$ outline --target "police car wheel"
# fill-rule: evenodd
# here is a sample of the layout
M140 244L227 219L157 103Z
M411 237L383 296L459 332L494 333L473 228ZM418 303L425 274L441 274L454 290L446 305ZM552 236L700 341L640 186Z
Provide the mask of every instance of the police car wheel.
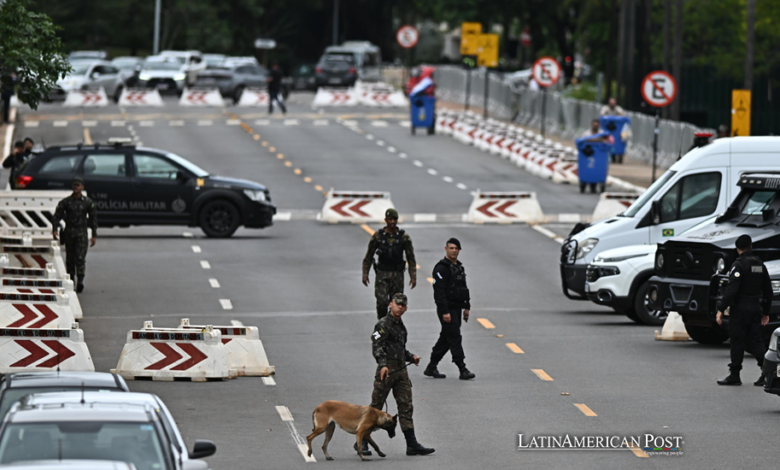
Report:
M728 332L724 329L713 327L706 327L686 325L686 330L689 336L695 341L701 344L722 344L728 337Z
M668 316L668 312L659 309L655 309L650 306L650 300L648 296L649 285L649 281L644 281L637 290L634 300L634 309L637 319L635 320L639 323L654 326L662 326Z
M206 203L200 212L199 217L200 227L208 237L229 237L236 231L240 224L240 215L238 210L235 205L227 201L221 200L217 200Z

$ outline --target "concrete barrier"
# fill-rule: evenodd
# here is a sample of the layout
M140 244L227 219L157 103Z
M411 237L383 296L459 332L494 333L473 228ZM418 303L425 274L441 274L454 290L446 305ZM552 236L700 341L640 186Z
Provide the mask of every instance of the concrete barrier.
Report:
M242 107L265 106L269 106L269 95L267 90L258 88L245 88L242 93L237 106Z
M655 340L668 341L688 341L689 336L682 320L682 317L676 312L669 312L666 320L663 325L661 333L657 330L654 331Z
M7 267L33 268L46 268L47 264L51 264L57 273L59 278L63 278L66 274L66 270L62 256L60 246L57 241L52 241L50 246L31 246L3 245L1 252L8 257ZM4 266L4 260L0 257L0 266Z
M544 215L534 192L482 192L477 190L466 216L466 221L477 224L492 223L515 223L522 222L527 223L544 221Z
M75 320L79 320L83 318L83 313L79 299L74 290L74 283L67 274L65 279L48 279L26 278L9 278L3 277L0 282L0 293L11 293L54 294L61 291L67 295L68 303Z
M0 292L0 328L15 328L38 329L50 328L69 329L73 328L76 323L75 317L71 308L69 297L61 288L56 293L48 294L12 292Z
M7 254L0 254L0 271L3 277L16 278L27 278L50 279L59 279L59 276L52 263L47 263L45 268L27 268L9 267L9 259ZM65 274L65 278L69 279L69 275Z
M62 370L63 371L87 371L94 372L95 368L87 346L84 340L83 330L77 329L38 329L16 328L0 328L0 373Z
M109 100L103 87L93 90L74 90L68 91L63 106L68 107L103 107L108 106Z
M348 222L353 223L382 222L385 217L385 211L390 208L394 208L390 193L386 192L351 191L336 191L332 189L327 194L325 203L318 219L328 223Z
M358 99L355 91L351 89L335 88L326 88L322 87L318 89L312 104L312 107L338 106L356 106L358 103Z
M0 191L0 232L6 237L21 236L25 233L29 233L34 238L47 238L51 241L52 226L50 221L59 201L70 195L71 191L19 190L12 191Z
M158 90L153 88L123 88L118 104L120 106L130 106L134 107L155 106L163 106L163 102Z
M189 331L178 329L168 329L154 328L152 321L146 321L142 329L129 331L116 368L110 371L120 375L127 380L134 380L140 378L150 378L156 381L170 381L181 379L203 382L212 379L227 379L237 377L237 372L228 368L227 353L223 344L220 331L208 326L200 331Z
M565 152L563 156L559 159L554 168L552 179L553 182L559 184L579 184L578 171L578 158L576 154L572 156L569 152Z
M228 367L237 371L238 376L269 376L275 373L275 367L270 365L256 326L213 326L214 330L219 330L221 334L221 340L227 351ZM189 319L185 318L181 320L179 328L189 330L202 330L208 327L204 325L191 325Z
M215 106L220 107L224 106L224 101L218 88L185 88L179 101L179 106L200 106L204 107L211 106Z
M600 195L598 203L594 210L591 220L594 222L616 216L626 210L640 195L635 193L623 193L605 192Z
M358 103L364 105L372 107L406 107L409 105L408 100L402 91L396 90L376 90L368 89L358 95Z

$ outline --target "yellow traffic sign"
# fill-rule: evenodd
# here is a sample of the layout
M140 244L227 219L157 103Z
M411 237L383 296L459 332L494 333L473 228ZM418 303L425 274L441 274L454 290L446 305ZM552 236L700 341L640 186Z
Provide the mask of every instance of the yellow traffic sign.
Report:
M735 90L732 91L732 105L731 136L750 136L751 99L751 90Z
M481 23L475 22L463 22L461 28L461 45L460 49L461 55L476 55L478 46L477 41L478 36L481 34L482 28Z
M498 66L499 38L498 34L482 34L478 36L477 65L480 66L484 66L490 68L494 68Z

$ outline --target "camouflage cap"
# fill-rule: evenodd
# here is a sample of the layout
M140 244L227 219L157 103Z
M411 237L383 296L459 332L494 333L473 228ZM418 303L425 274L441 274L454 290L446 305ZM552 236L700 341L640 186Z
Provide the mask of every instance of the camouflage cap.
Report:
M397 293L393 295L393 300L397 305L406 306L407 306L407 297L405 294L401 293Z
M398 219L399 217L398 213L394 208L390 208L386 210L385 214L385 218Z
M80 177L74 177L72 181L72 185L77 183L83 186L84 184L84 180Z

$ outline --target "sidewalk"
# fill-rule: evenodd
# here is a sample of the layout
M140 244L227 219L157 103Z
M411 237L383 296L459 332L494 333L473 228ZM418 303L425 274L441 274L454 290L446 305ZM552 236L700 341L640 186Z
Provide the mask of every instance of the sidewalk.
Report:
M609 164L609 175L618 178L631 184L646 188L650 186L652 182L652 167L644 163L628 158L626 158L622 164ZM464 111L463 105L449 102L437 101L437 108L455 111ZM553 142L569 147L575 147L574 141L562 139L556 136L545 136ZM481 107L470 106L469 110L480 115L484 112ZM537 130L524 126L519 125L515 123L514 125L520 128L537 132ZM655 177L659 177L665 170L659 167Z

